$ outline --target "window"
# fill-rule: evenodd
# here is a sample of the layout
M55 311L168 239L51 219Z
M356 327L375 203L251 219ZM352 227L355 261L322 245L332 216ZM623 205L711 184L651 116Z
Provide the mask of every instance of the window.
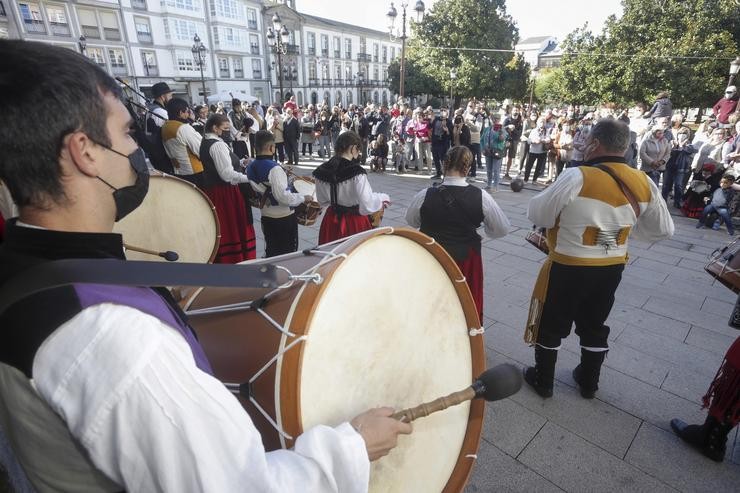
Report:
M131 0L131 4L132 8L142 10L147 10L147 5L146 0Z
M308 54L311 55L315 55L316 53L316 46L315 33L310 33L310 31L307 35Z
M341 44L340 37L336 36L332 39L334 40L333 44L334 48L334 57L336 58L340 58L341 56Z
M38 3L19 3L19 7L25 28L27 33L46 33L46 30Z
M159 73L157 63L156 56L155 52L151 51L142 51L141 54L142 62L144 69L144 74L147 76L158 76Z
M345 55L347 59L351 59L352 57L352 40L348 38L346 39L345 40Z
M178 70L182 71L191 72L199 72L200 68L199 64L195 61L193 57L193 53L189 50L177 50L175 54ZM208 58L206 56L203 60L203 70L206 71Z
M192 12L201 12L200 0L162 0L162 4L171 7Z
M387 63L388 60L387 59L388 51L387 46L383 46L382 51L382 61L383 63Z
M151 44L153 43L153 40L151 32L151 27L147 18L143 18L135 17L134 20L137 38L140 43Z
M232 58L232 62L234 70L234 77L239 78L243 78L244 76L242 59L240 58Z
M68 24L66 12L63 6L48 5L46 8L47 18L49 22L51 34L59 36L70 36L71 32Z
M335 78L337 79L341 79L342 77L342 67L341 63L337 63L335 66Z
M390 60L393 61L396 57L396 49L395 47L391 47L391 51Z
M373 61L377 63L379 60L379 46L376 42L376 44L374 44L373 59Z
M230 76L230 70L228 60L227 58L222 58L218 57L219 72L220 76L224 78L229 78Z
M111 64L112 72L115 74L126 74L126 66L124 54L123 50L119 49L108 49L108 53Z
M375 66L373 72L373 79L377 81L378 79L379 81L379 70L377 66Z
M192 41L195 35L199 33L195 22L178 19L171 19L174 30L176 40L187 41ZM200 36L202 40L204 36Z
M366 38L362 37L360 38L359 51L361 53L365 53L367 52L366 47Z
M262 63L260 59L252 59L252 74L254 79L262 79Z
M5 17L7 16L6 11L4 5L2 1L0 1L0 17Z
M92 10L82 9L78 9L77 11L82 33L87 39L101 39L96 13Z
M254 9L248 8L247 11L247 25L249 29L253 29L257 30L258 28L257 17L257 11Z
M312 63L310 61L308 67L309 79L317 79L317 69L315 63Z
M231 19L240 20L244 18L244 6L236 0L210 0L211 10L212 15Z
M328 64L322 64L322 78L325 79L329 79L330 77L330 72Z
M92 48L88 46L85 53L88 58L92 60L101 67L105 68L106 66L103 50L102 48Z
M103 27L104 36L106 40L119 41L121 40L121 35L119 27L118 19L117 15L113 12L109 12L101 11L100 14L101 18L101 22Z
M252 34L249 35L250 44L250 48L251 54L258 55L260 54L259 39L258 35Z
M321 38L321 55L324 56L328 56L329 52L329 42L328 35L323 35L322 33Z

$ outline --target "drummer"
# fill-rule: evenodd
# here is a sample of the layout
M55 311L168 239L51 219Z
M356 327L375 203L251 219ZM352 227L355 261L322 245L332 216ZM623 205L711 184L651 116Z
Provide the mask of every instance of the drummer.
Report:
M204 138L201 144L199 156L204 168L203 177L203 189L215 206L220 226L220 237L218 251L214 261L218 263L236 263L256 258L256 242L251 211L251 207L247 207L237 185L241 183L249 183L246 174L240 173L240 160L220 137L229 131L230 121L226 115L214 114L206 122L204 128Z
M21 467L12 468L18 481L31 480L22 490L96 491L367 491L370 463L394 448L399 433L409 433L412 426L390 418L390 408L373 409L335 427L315 426L298 437L293 449L265 453L259 433L237 399L210 373L210 366L172 297L158 289L78 285L56 288L22 299L0 314L0 424L13 451ZM0 92L0 106L13 124L0 133L0 175L20 208L20 217L9 221L6 238L0 249L0 289L7 288L13 277L55 259L124 258L121 236L111 233L114 222L137 208L147 194L148 176L144 154L129 134L131 119L122 102L118 83L92 61L66 48L41 43L0 39L0 55L7 81L17 81ZM27 117L40 105L58 110L54 118L41 121Z
M319 234L319 244L325 244L372 228L368 215L378 212L390 205L390 198L386 193L373 193L367 177L367 173L360 163L362 140L356 132L349 131L342 134L337 138L334 157L321 165L313 172L316 182L317 199L322 206L329 206L322 221Z
M304 203L308 204L314 200L313 196L290 192L286 171L279 164L272 159L276 149L276 145L273 134L265 130L259 130L255 136L255 142L257 158L247 166L247 174L251 186L260 195L265 196L264 205L261 210L261 221L265 245L265 257L271 257L297 251L298 247L298 225L296 216L292 208Z
M509 232L510 222L504 213L488 192L484 193L480 188L470 185L466 180L470 167L474 164L472 152L466 146L456 146L448 151L443 161L445 178L441 185L430 187L419 192L412 200L406 213L406 220L412 227L416 227L439 242L457 263L469 286L478 311L480 321L483 321L483 273L481 251L481 238L476 230L483 224L486 235L491 238L501 238Z

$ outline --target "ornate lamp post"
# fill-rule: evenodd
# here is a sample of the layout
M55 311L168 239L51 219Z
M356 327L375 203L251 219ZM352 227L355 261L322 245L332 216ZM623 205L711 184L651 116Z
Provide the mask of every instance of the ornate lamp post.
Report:
M454 101L453 97L453 93L455 81L457 77L457 69L453 67L450 71L450 77L451 81L450 88L450 110L452 110L453 101Z
M395 20L398 13L392 1L388 14L386 14L389 21L389 32L391 41L397 39L401 39L402 45L400 67L400 74L399 95L403 100L405 87L405 49L407 36L406 31L406 24L407 8L409 4L408 0L401 0L402 16L401 35L394 35L394 28ZM421 22L425 8L425 3L421 0L417 0L414 9L417 13L417 22Z
M736 76L740 70L740 56L737 56L730 65L729 78L728 86L729 85L733 85Z
M364 107L363 96L363 94L364 72L359 70L355 76L356 82L357 80L358 92L358 104L359 104Z
M85 55L86 57L86 49L87 45L86 38L84 34L79 37L78 44L81 54Z
M203 97L203 101L207 102L207 91L205 81L203 68L205 63L205 55L207 51L206 47L202 43L197 33L194 37L194 43L191 50L193 54L195 60L199 67L200 71L202 85Z
M530 91L529 104L529 111L531 112L532 105L533 99L533 95L536 83L536 79L538 75L538 71L535 69L531 71L531 78L532 78Z
M281 19L277 13L275 13L272 18L273 27L268 28L268 31L266 36L268 44L275 52L277 54L278 62L278 67L277 74L280 92L280 97L278 103L282 105L282 100L284 96L283 87L283 73L282 56L287 53L287 46L290 40L290 34L286 26L282 25Z

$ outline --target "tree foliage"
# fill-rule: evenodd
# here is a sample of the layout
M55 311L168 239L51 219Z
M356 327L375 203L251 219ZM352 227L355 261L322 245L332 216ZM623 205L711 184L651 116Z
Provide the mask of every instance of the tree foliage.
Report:
M449 93L453 82L449 74L452 68L457 69L457 77L454 83L454 94L458 97L502 98L511 97L521 98L526 94L529 68L522 58L507 52L476 51L475 48L482 48L512 50L518 39L518 31L510 15L506 13L505 0L439 0L427 13L421 23L413 24L413 35L407 46L406 71L406 94L428 93L437 95ZM398 84L394 76L399 73L397 64L389 66L389 77L397 90ZM464 47L472 50L446 50L439 47Z
M595 104L611 102L624 105L640 102L651 103L658 92L669 90L674 107L711 106L721 95L726 81L730 62L737 55L740 38L740 9L736 3L724 0L623 0L623 17L610 16L602 33L596 36L585 26L569 34L562 46L564 53L561 63L561 84L553 88L555 97L570 103Z

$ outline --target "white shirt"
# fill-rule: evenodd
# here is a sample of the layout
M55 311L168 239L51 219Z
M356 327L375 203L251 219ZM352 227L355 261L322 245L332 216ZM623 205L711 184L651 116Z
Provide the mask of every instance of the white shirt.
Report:
M482 192L482 205L484 220L483 224L485 233L489 238L500 238L508 234L511 226L509 221L505 214L489 193ZM409 225L415 228L421 227L421 220L420 211L424 201L428 189L424 189L417 193L412 200L406 212L406 220ZM446 186L456 186L460 187L471 186L467 183L465 178L458 177L446 176L443 183Z
M272 205L269 199L261 210L262 216L272 218L281 218L286 217L293 213L292 207L296 207L305 201L305 196L299 193L294 193L288 190L288 180L287 175L282 167L278 165L272 168L268 175L268 179L271 189L272 194L279 205ZM262 194L266 192L267 187L262 184L250 180L249 183L258 193Z
M33 362L34 383L39 393L66 422L71 433L86 451L94 464L110 478L128 491L155 492L219 492L236 491L259 492L367 492L369 478L369 462L363 439L347 422L333 428L318 426L309 430L298 438L293 451L283 450L265 453L259 433L237 399L216 379L197 368L190 347L178 332L158 319L130 307L106 303L87 308L57 329L40 347Z
M215 139L219 142L212 144L209 150L210 157L212 158L217 172L221 179L233 185L240 183L246 183L249 181L246 175L238 172L233 169L230 150L226 144L218 135L211 133L207 133L204 138L211 139Z
M383 202L390 202L390 198L387 194L373 192L366 175L361 174L351 179L342 182L337 185L337 202L339 206L350 207L359 205L359 215L367 215L379 211L383 206ZM324 207L330 205L331 201L331 191L330 184L316 178L316 187L317 201Z
M173 160L178 162L180 168L175 168L175 175L190 175L194 174L190 156L198 157L202 140L202 136L190 125L185 123L179 126L174 138L171 138L163 142L167 155Z

